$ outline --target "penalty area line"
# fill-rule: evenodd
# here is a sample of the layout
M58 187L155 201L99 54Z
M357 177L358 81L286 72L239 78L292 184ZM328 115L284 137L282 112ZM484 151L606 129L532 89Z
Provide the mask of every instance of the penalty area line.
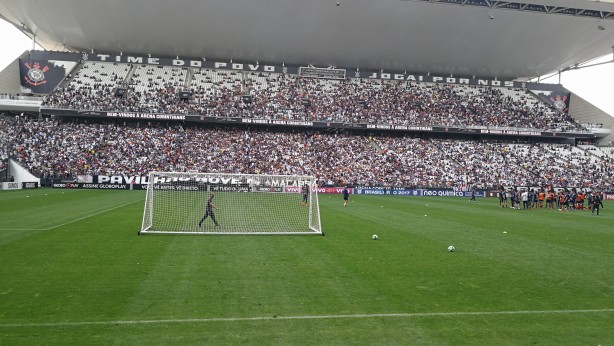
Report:
M221 318L162 319L158 320L128 320L106 321L59 322L37 323L0 323L0 328L33 327L65 327L78 326L101 325L138 325L161 324L177 324L198 323L221 322L261 321L284 320L309 320L332 319L387 318L411 318L434 317L465 316L483 316L506 315L528 315L569 314L602 313L613 313L614 309L580 309L578 310L543 310L495 311L469 312L434 312L412 313L368 314L322 315L288 316L235 317Z

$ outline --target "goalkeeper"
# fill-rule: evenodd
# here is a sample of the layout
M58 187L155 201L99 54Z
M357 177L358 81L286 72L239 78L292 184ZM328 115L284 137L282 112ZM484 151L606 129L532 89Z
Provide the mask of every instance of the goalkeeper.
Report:
M306 183L302 186L301 190L302 196L302 200L301 205L306 206L308 205L308 200L310 191L309 187Z
M201 228L202 224L207 217L210 216L214 223L216 227L220 227L215 217L214 210L216 208L213 202L213 199L215 195L215 192L211 192L206 205L206 211L204 215L200 221L198 225Z

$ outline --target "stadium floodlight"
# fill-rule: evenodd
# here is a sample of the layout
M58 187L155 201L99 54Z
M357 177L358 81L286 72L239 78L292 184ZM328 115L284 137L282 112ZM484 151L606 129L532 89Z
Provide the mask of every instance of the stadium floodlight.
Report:
M148 177L148 184L140 234L192 234L196 235L227 234L259 235L282 234L316 234L323 235L321 227L316 179L311 176L202 173L174 172L151 172Z

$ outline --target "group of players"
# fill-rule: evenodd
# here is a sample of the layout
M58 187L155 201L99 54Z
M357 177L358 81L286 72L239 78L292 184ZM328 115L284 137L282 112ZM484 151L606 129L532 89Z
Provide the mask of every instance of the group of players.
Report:
M591 210L592 214L599 215L600 209L603 208L603 195L597 191L590 192L590 191L577 190L576 188L568 189L567 188L556 191L552 188L546 189L523 189L511 188L507 191L502 186L498 192L500 208L508 208L508 198L512 209L529 209L542 208L557 209L562 212L572 210ZM587 207L584 206L587 201Z
M593 192L567 188L556 191L552 188L546 189L523 189L511 188L507 191L502 186L498 192L499 198L499 203L501 208L508 208L508 199L511 203L511 209L526 209L526 210L539 208L558 209L559 211L580 210L591 210L592 214L599 215L600 209L603 208L603 195L597 191ZM216 227L220 227L215 217L213 200L215 193L211 192L206 204L206 211L198 225L200 228L207 217L211 217ZM301 205L307 206L310 192L310 188L306 184L301 187ZM347 206L349 195L348 187L344 187L343 194L344 206ZM475 201L475 190L473 190L471 201ZM587 207L584 206L587 201Z

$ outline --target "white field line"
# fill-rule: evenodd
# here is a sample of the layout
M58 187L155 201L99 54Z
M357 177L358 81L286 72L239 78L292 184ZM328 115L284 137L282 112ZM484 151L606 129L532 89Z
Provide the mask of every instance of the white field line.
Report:
M45 231L50 229L48 228L42 229L42 228L17 228L13 229L0 229L0 231Z
M51 227L46 230L49 230L67 225L76 222L95 216L111 211L117 209L124 207L128 205L133 204L141 201L134 201L125 204L108 209L104 210L91 214L66 222L62 224Z
M128 205L133 204L137 202L142 202L142 200L137 201L129 202L125 204L100 211L90 214L84 216L64 223L47 228L43 228L39 229L39 228L33 229L35 228L19 229L0 229L0 231L47 231L67 225L76 222L95 216L114 210L120 208L124 207Z
M105 321L59 322L35 323L0 323L0 328L31 327L63 327L97 325L138 325L161 324L176 324L199 323L222 322L260 321L283 320L310 320L333 319L383 318L414 318L433 317L478 316L509 315L528 315L569 314L602 313L613 313L614 309L580 309L578 310L544 310L494 311L472 312L433 312L411 313L373 314L327 315L283 316L242 317L214 318L171 319L149 320L127 320Z

